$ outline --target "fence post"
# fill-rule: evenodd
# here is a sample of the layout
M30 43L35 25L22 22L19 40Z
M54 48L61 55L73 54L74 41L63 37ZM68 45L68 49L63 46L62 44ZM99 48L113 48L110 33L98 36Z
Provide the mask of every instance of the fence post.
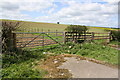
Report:
M16 41L16 33L12 33L13 38L12 43L13 49L17 48Z
M86 41L86 32L84 30L84 41Z
M94 40L94 32L92 32L92 40Z
M112 39L112 31L110 31L110 42Z
M77 38L77 33L79 32L76 32L75 35L75 42L76 44L78 39Z
M42 38L43 38L42 43L43 51L44 49L44 35L45 33L42 33ZM42 31L43 32L43 28Z
M0 54L2 54L2 30L0 30Z
M66 32L65 31L63 32L64 38L64 44L66 44Z
M107 43L109 43L111 39L111 32L109 32L108 35L109 39L108 37Z
M74 32L72 32L72 42L74 42Z

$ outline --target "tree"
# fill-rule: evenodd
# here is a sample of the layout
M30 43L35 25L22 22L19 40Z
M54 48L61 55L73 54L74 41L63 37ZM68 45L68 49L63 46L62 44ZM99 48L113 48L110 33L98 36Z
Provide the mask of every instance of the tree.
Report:
M3 19L2 24L2 52L9 51L10 51L12 44L11 46L12 35L12 31L15 31L19 29L20 25L21 22L17 22L5 21Z
M60 24L60 22L57 22L57 24Z
M81 34L85 33L83 34L85 34L88 29L86 26L76 25L72 25L68 26L65 30L68 32L77 32L79 35L80 38ZM73 39L74 42L78 41L75 39L76 40ZM74 33L73 36L74 38Z
M69 32L79 32L77 33L81 34L87 31L89 29L85 26L77 25L71 25L69 26L65 29L65 30Z
M111 31L112 36L113 40L116 40L120 42L120 30L116 30L118 31Z

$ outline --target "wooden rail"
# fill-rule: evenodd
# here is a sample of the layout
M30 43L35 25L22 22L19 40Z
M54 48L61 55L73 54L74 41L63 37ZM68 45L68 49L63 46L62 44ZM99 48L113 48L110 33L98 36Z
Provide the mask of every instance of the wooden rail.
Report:
M78 34L80 33L74 32L64 32L64 35L65 39L64 37L65 42L64 40L65 43L69 41L73 41L76 42L76 41L81 39L86 41L90 40L90 41L94 40L105 39L109 41L111 38L110 32L106 33L101 33L91 32L87 32L80 35Z

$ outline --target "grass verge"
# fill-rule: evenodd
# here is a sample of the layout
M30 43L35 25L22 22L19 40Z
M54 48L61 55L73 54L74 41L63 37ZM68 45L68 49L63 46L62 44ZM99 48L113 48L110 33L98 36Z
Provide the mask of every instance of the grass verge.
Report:
M64 54L62 53L66 54L64 53L70 54L74 54L86 57L91 58L98 60L105 61L107 63L115 65L118 65L118 50L115 49L108 46L100 45L102 44L88 43L78 44L70 43L66 43L68 44L64 45L64 47L56 48L49 51L50 52L57 54Z
M39 69L39 71L34 68L35 65L37 65L37 61L39 62L40 60L45 58L46 57L43 53L42 55L42 51L24 51L20 52L20 51L16 53L10 53L2 54L2 60L3 58L2 62L3 60L2 69L2 76L3 80L5 78L42 78L46 73L47 75L47 72L41 69L40 71Z
M98 60L103 61L110 64L114 65L118 65L118 50L115 49L108 46L105 46L100 43L103 41L99 41L99 42L95 44L96 43L90 42L92 43L85 43L79 44L71 43L63 44L62 43L63 47L57 47L60 45L55 45L47 46L44 48L48 48L50 49L39 50L39 48L33 49L32 48L30 52L29 48L28 50L23 50L22 52L18 51L16 52L18 53L10 53L2 54L3 58L3 62L2 77L5 78L43 78L47 73L46 71L41 68L40 67L38 71L35 67L36 66L38 66L38 64L41 60L46 59L48 60L47 62L51 61L48 58L47 54L43 54L44 52L49 53L54 53L53 56L55 55L64 54L74 54L79 55L85 57L92 58ZM52 63L54 59L50 58ZM49 67L49 64L45 64L48 65Z

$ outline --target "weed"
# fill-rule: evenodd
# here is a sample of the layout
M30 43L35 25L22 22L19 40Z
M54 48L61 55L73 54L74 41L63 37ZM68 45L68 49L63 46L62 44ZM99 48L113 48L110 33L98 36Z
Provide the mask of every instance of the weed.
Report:
M43 52L38 51L40 52L36 51L21 51L23 52L19 52L13 53L3 54L3 58L2 58L3 60L2 69L3 67L2 72L2 77L5 78L32 78L30 77L35 78L41 78L45 75L45 71L43 70L40 71L39 69L39 71L35 69L34 70L34 66L37 64L33 62L37 61L35 60L39 60L45 58L45 55L41 53Z
M92 58L99 60L101 60L107 62L111 64L118 64L118 50L112 48L108 46L105 46L100 44L90 43L77 44L71 43L67 43L69 44L64 45L64 47L57 48L49 50L51 51L49 52L54 52L56 54L60 54L64 53L71 54L75 54L87 57ZM70 49L69 46L72 46Z

